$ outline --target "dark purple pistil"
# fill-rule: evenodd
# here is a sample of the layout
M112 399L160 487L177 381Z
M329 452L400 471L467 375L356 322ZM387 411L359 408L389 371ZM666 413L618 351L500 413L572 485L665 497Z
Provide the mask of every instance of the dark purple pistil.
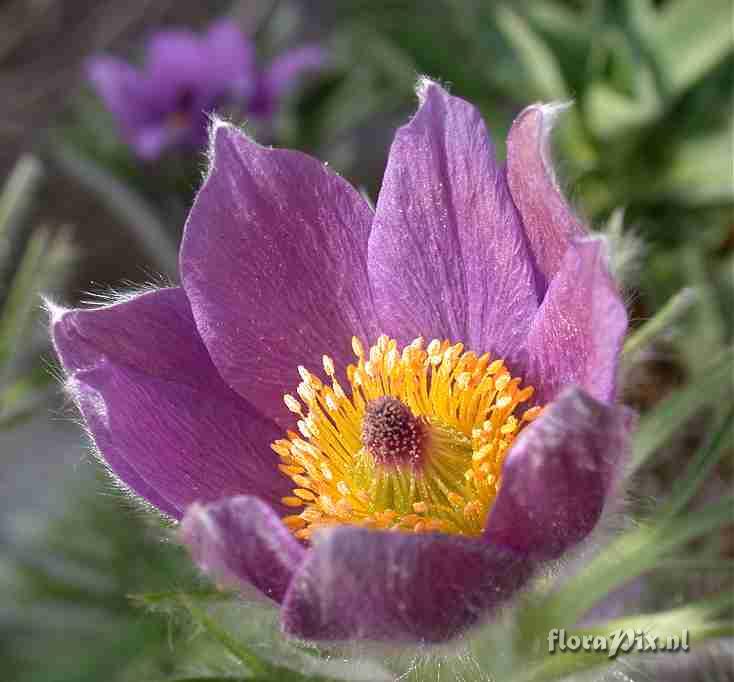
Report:
M415 417L407 406L395 397L384 396L368 402L362 424L362 444L379 464L396 466L409 464L416 465L420 463L422 455L422 445L425 438L424 426L419 419Z

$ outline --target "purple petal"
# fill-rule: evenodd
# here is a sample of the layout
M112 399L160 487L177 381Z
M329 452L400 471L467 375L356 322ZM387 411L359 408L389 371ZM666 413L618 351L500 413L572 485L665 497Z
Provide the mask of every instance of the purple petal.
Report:
M277 506L290 487L288 480L277 471L277 459L269 451L269 444L280 435L275 424L263 417L221 380L196 332L186 298L180 287L149 292L110 306L93 310L52 310L52 332L55 346L68 377L67 388L74 398L107 465L128 487L177 519L189 504L242 493L255 494Z
M252 585L264 594L277 602L281 602L295 570L301 562L306 551L285 527L271 507L255 497L237 496L206 505L194 504L188 509L181 525L181 536L184 543L188 545L195 561L206 572L212 574L216 579L246 586Z
M169 30L155 34L149 42L145 67L146 85L149 112L161 123L169 123L168 119L173 113L187 116L190 122L186 127L193 129L201 124L204 111L211 108L215 95L221 92L222 86L205 41L194 33L186 30Z
M546 409L543 414L520 434L504 464L500 490L489 517L484 537L491 543L537 559L557 558L567 549L582 540L595 526L625 462L629 441L630 414L627 409L598 402L577 388L570 387Z
M170 130L164 124L141 127L128 137L131 145L138 157L146 161L152 161L160 157L165 148L174 141Z
M574 214L560 192L553 170L550 154L550 135L553 122L562 107L557 105L533 105L522 111L513 123L507 139L507 165L508 182L514 202L520 213L539 270L546 283L550 281L559 269L564 255L572 239L584 236L587 230Z
M283 405L282 395L295 389L299 381L297 368L300 363L317 371L324 353L333 357L338 367L352 361L351 337L374 338L372 298L366 271L366 250L372 212L362 197L347 183L316 160L301 153L262 147L231 126L218 121L212 133L212 165L207 180L198 195L187 222L181 252L181 274L200 334L224 380L266 414L289 425L294 421Z
M562 387L576 383L599 401L612 401L615 395L618 364L628 321L626 310L607 266L604 244L601 239L585 239L576 243L567 251L559 272L551 282L545 297L530 328L526 344L526 382L535 386L538 402L544 403L553 400Z
M316 71L322 68L326 62L326 51L318 45L304 45L281 54L271 62L266 72L265 77L269 90L276 98L284 95L297 84L298 80L303 77L306 73Z
M208 67L212 77L230 94L245 97L252 93L255 87L255 52L254 47L250 41L246 39L236 22L229 20L224 20L213 23L205 35L205 42Z
M127 135L141 123L141 110L143 81L139 72L124 61L114 58L102 56L91 58L86 63L86 72L91 83L109 111L115 118L123 133Z
M147 46L146 61L146 71L153 81L159 82L164 87L167 80L172 79L178 82L182 78L198 83L210 71L207 60L207 53L205 49L203 40L193 32L185 29L172 29L156 33L151 38Z
M339 527L321 532L296 574L284 600L281 617L284 630L291 635L318 640L341 640L355 637L379 640L441 641L454 636L498 606L523 585L529 576L532 565L512 552L496 548L480 540L442 534L418 534Z
M392 146L369 243L369 268L383 331L406 343L417 336L458 339L477 352L490 350L507 358L525 337L537 304L532 268L520 222L506 186L504 173L495 160L494 149L480 114L471 104L450 95L434 83L425 82L421 91L421 106L411 121L399 130Z
M314 45L307 45L289 51L274 59L259 79L254 93L248 104L248 113L253 116L264 117L269 117L274 115L282 98L297 85L299 80L308 73L322 69L326 62L326 53L321 47Z

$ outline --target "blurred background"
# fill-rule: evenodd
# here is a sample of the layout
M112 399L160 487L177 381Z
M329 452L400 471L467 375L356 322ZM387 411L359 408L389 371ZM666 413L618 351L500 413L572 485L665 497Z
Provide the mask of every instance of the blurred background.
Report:
M436 78L482 109L501 156L510 121L526 104L537 101L573 101L556 130L554 156L561 181L576 210L611 240L634 326L624 356L623 399L643 415L630 492L630 514L645 514L676 487L680 473L698 465L692 510L727 501L732 482L732 326L734 322L734 196L732 120L734 85L734 43L731 0L437 0L433 2L373 0L112 1L8 0L0 4L0 489L0 673L7 682L185 679L178 674L182 659L203 647L191 621L141 607L131 595L201 585L184 554L157 523L120 495L99 470L73 412L60 393L57 364L49 345L40 293L68 305L97 300L134 284L176 282L176 251L186 215L205 168L204 150L194 142L173 136L151 154L135 149L126 104L115 104L112 76L96 80L89 59L105 54L144 72L156 34L176 27L204 36L213 22L227 18L250 40L263 84L281 76L266 105L255 107L253 89L211 100L260 139L273 145L302 149L322 159L375 200L394 131L415 109L414 84L419 73ZM695 564L645 575L645 585L631 603L632 610L678 606L732 589L733 536L730 512L679 549ZM687 679L734 679L729 649L713 648ZM164 103L146 103L167 126L178 126L189 92L169 111Z

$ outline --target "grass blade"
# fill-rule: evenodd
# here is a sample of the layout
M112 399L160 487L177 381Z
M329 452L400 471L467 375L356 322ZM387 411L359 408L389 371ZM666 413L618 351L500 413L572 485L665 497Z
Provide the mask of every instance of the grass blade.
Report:
M734 349L728 348L695 380L663 401L642 419L634 439L632 460L627 473L632 474L640 468L702 408L718 401L726 390L730 390L734 356Z

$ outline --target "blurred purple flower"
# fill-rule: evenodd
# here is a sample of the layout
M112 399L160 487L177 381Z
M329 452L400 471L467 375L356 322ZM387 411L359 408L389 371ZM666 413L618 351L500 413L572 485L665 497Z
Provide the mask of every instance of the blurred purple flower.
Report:
M148 292L97 310L52 310L53 339L67 376L67 384L109 469L132 491L182 523L182 535L200 566L219 577L254 586L279 604L285 632L312 639L362 638L437 641L451 637L505 602L543 561L558 558L592 531L614 492L624 461L631 421L627 409L615 405L615 376L628 316L607 268L602 241L589 236L557 190L547 152L554 107L532 105L517 117L508 136L508 164L499 165L480 113L471 105L425 80L418 112L395 136L376 210L330 168L299 152L261 147L230 125L216 121L211 132L211 167L188 218L180 256L182 286ZM326 382L303 367L323 364ZM292 396L296 367L302 380ZM375 342L368 351L359 339Z
M320 47L312 45L295 48L277 57L264 70L257 67L254 46L234 22L225 20L214 23L202 37L185 29L166 30L153 35L148 44L144 68L138 69L116 58L101 55L87 60L88 77L115 119L124 138L140 158L147 160L155 159L168 147L198 148L206 144L208 113L223 108L238 115L269 118L276 112L281 99L306 72L319 69L325 62L325 53Z

